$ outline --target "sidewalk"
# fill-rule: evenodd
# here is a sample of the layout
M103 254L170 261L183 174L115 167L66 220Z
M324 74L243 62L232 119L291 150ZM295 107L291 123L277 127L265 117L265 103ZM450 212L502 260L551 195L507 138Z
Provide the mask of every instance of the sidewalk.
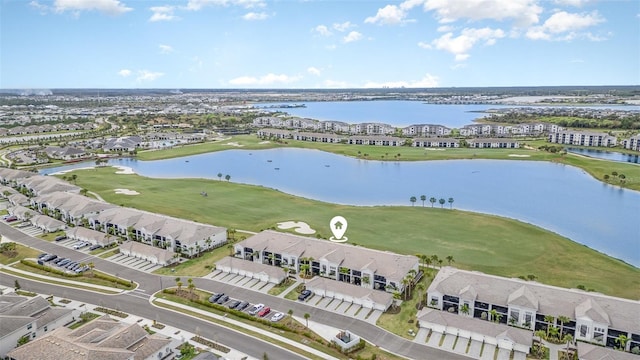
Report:
M278 335L266 330L261 329L245 323L199 309L172 302L167 300L152 297L150 301L154 307L152 300L155 300L159 302L182 308L196 313L235 325L271 338L288 344L327 360L340 360L331 356L330 356L325 353L282 336ZM315 331L315 329L311 328L311 320L309 323L309 328ZM335 336L339 330L335 330L335 333L331 336ZM323 329L324 334L329 332ZM182 313L186 316L192 316L187 314ZM246 334L244 334L250 336L252 335Z

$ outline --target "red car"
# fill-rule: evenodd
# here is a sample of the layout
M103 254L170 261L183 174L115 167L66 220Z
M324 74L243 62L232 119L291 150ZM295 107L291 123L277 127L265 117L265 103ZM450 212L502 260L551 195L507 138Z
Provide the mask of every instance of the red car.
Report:
M270 313L271 311L270 307L266 307L262 309L258 314L259 317L264 317Z

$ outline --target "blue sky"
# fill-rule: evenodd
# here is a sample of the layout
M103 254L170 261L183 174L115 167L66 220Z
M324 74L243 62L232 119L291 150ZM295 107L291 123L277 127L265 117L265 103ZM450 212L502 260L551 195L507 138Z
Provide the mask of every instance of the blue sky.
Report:
M404 1L236 0L0 0L0 88L311 88L420 87L590 85L640 85L640 0L408 0Z

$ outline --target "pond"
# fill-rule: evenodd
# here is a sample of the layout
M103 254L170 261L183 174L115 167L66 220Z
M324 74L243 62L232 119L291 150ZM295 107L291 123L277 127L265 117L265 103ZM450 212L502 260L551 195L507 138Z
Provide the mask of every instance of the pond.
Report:
M628 154L619 152L594 149L582 148L573 148L569 147L566 152L569 152L594 158L598 158L611 161L625 162L637 164L640 164L640 154Z

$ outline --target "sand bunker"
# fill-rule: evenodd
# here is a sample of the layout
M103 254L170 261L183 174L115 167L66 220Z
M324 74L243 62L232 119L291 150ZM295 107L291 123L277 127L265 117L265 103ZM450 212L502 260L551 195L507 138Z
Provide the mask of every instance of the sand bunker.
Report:
M302 234L314 234L316 231L311 228L308 224L304 222L287 221L285 222L281 222L277 224L279 229L285 229L283 230L291 229L293 228L295 232Z
M124 189L114 189L114 190L116 194L131 195L139 195L140 193L134 190Z
M224 145L228 145L236 147L242 147L245 145L242 145L236 142L229 142Z
M437 148L426 148L423 150L434 151L445 151L445 149Z
M271 142L269 141L263 141L258 144L268 144Z
M530 157L530 155L522 154L510 154L507 156L512 157L519 157L523 158Z
M92 169L96 168L93 166L89 166L91 167L74 168L74 169L65 170L49 174L50 175L62 175L73 171L80 170L85 170Z
M116 174L135 174L135 173L131 167L121 166L112 166L119 170L120 171L116 171Z

